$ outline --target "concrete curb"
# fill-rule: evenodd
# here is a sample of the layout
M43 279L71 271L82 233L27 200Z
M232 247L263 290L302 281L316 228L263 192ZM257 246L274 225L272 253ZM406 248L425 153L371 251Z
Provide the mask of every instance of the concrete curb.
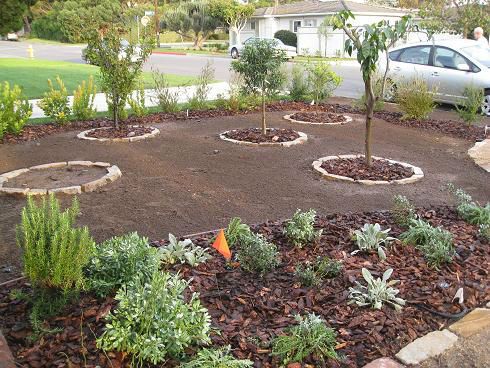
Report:
M399 164L405 167L412 169L414 173L411 177L397 180L390 181L362 180L355 180L351 178L345 176L341 176L329 173L321 167L323 162L345 158L352 158L365 157L362 155L339 155L335 156L329 156L323 157L313 162L312 166L314 170L318 172L325 178L330 180L347 181L345 182L357 183L365 185L381 185L398 184L402 185L406 184L410 184L420 180L424 177L424 173L420 168L407 163L397 161L374 156L371 157L375 160L385 160L391 163Z
M319 123L303 121L292 119L291 116L295 114L291 114L289 115L285 115L283 118L293 123L303 124L308 125L318 125L327 126L344 125L353 121L352 117L345 115L341 115L346 119L344 122L330 123Z
M21 196L32 195L46 195L51 193L72 195L79 194L83 192L92 192L100 187L116 180L122 176L120 169L115 165L103 162L81 161L69 161L67 162L58 162L38 165L27 168L11 171L0 175L0 194L4 194ZM40 188L11 188L2 186L9 181L8 180L30 171L33 170L41 170L53 168L65 167L66 166L80 166L105 168L107 172L105 175L100 178L84 184L72 186L48 189Z
M134 142L143 140L155 137L156 135L160 134L160 130L154 127L149 127L152 128L152 132L144 134L145 135L123 138L97 138L89 137L88 134L96 130L109 129L112 127L104 127L100 128L96 128L84 131L78 134L77 137L79 139L101 142ZM131 127L137 127L136 125Z
M219 137L222 140L230 142L235 144L249 146L262 146L260 147L275 146L290 147L296 145L303 144L307 142L308 138L306 134L301 132L296 132L299 136L298 138L292 141L288 142L275 142L277 143L269 142L257 143L237 140L225 137L227 133L234 131L235 130L229 130L231 131L226 131L220 134Z

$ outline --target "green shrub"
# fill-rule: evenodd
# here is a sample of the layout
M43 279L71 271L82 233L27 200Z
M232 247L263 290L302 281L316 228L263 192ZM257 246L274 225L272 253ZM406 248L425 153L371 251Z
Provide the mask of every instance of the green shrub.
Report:
M472 86L469 86L464 89L463 95L464 99L460 101L459 106L456 106L457 111L460 118L470 126L475 123L481 120L482 118L481 110L482 102L484 99L484 93L483 89Z
M391 268L384 272L382 278L375 279L370 272L366 268L362 268L362 275L368 286L365 286L356 281L356 286L349 288L349 304L355 303L359 306L369 306L375 309L381 309L384 303L388 303L398 311L400 311L405 304L405 301L397 296L400 290L390 287L396 284L399 280L394 280L388 281L393 271Z
M144 280L148 280L159 267L160 263L160 257L157 249L150 246L146 237L140 237L136 232L125 235L109 239L98 245L95 250L95 254L90 261L86 268L86 273L90 289L94 290L99 296L104 296L126 284L137 276Z
M426 81L419 78L405 81L401 81L397 84L396 97L396 101L403 113L403 119L415 119L420 120L428 118L435 108L434 96L436 91L435 88L430 89Z
M276 245L268 242L265 237L259 234L250 233L251 235L243 239L240 245L240 247L237 253L237 258L242 268L249 272L255 272L262 276L274 269L279 263L279 254Z
M388 245L394 238L387 236L392 229L381 230L381 226L377 223L373 225L374 224L366 224L359 230L355 230L353 235L353 239L359 249L352 252L353 255L359 252L369 252L376 251L381 261L386 259L385 249L384 245Z
M320 285L325 279L333 278L339 275L343 267L341 262L336 260L332 260L327 257L318 257L314 263L308 263L304 265L298 265L295 270L295 275L302 285L307 287Z
M485 206L481 206L476 202L473 201L472 197L461 188L456 189L451 183L448 186L449 191L456 197L457 203L457 211L460 217L467 222L473 225L490 225L490 201Z
M331 97L335 89L339 87L342 81L342 78L332 71L329 63L324 61L318 61L316 62L310 62L306 65L307 75L307 82L310 90L311 96L315 103L322 101Z
M134 115L138 117L142 117L146 115L148 113L148 109L146 108L145 101L145 91L144 84L140 83L137 89L133 93L132 95L129 95L128 99L128 103L130 106Z
M94 249L94 243L87 228L73 228L75 220L79 213L78 201L75 197L71 207L61 213L59 201L55 198L54 194L50 194L48 198L43 198L38 205L32 196L28 196L26 206L22 211L22 220L17 232L18 245L23 249L24 273L35 287L60 289L64 290L84 288L85 283L83 270L93 253Z
M393 198L393 202L392 213L395 223L403 227L407 227L411 221L416 218L416 212L415 208L405 196L401 195L395 195Z
M201 71L196 84L195 90L193 94L189 99L188 103L190 110L195 110L204 109L208 107L209 102L208 102L210 90L210 83L212 83L214 79L214 69L208 61Z
M96 113L96 108L94 108L94 101L96 94L96 85L95 87L93 76L90 76L88 82L84 80L77 88L74 92L73 104L72 108L73 114L77 120L88 120L94 118Z
M292 70L291 79L289 89L289 94L293 101L305 101L312 97L311 96L308 84L306 77L307 76L306 71L303 65L298 63L294 63Z
M70 115L70 109L68 105L69 102L66 88L63 82L59 76L57 76L56 81L58 85L58 89L55 88L51 80L49 78L48 81L49 91L44 93L44 97L38 102L39 107L43 110L45 115L55 120L58 124L62 124L66 122Z
M421 219L413 219L409 224L409 229L400 235L400 238L407 244L413 244L421 251L426 259L429 266L439 269L442 264L451 262L455 254L452 236L452 234L446 230L440 227L435 228L428 223Z
M15 134L19 134L32 113L31 107L27 99L23 96L21 88L15 84L12 89L9 83L5 81L4 85L0 83L0 139L2 139L6 131L7 132Z
M169 234L169 244L159 249L162 261L164 264L172 265L178 262L182 264L186 263L193 267L205 262L212 257L208 254L208 250L199 246L194 245L190 239L186 239L183 241L179 241L173 234Z
M31 36L43 39L58 41L63 42L68 42L68 39L62 29L62 25L57 18L57 12L53 11L49 11L44 15L33 20L31 25L32 29Z
M231 219L225 231L225 236L227 240L228 246L232 247L240 243L242 239L243 239L251 235L250 227L246 224L242 223L240 217L236 217Z
M280 30L275 32L274 37L275 38L280 40L286 45L297 47L297 36L295 33L288 30Z
M314 241L320 237L323 230L315 231L314 226L316 211L312 209L303 213L299 208L293 216L291 220L287 222L284 230L284 234L291 243L296 246L301 247L309 243Z
M173 275L156 271L148 282L141 278L136 278L118 291L115 298L119 303L115 310L110 312L106 318L107 322L105 330L97 341L97 346L105 350L112 350L121 351L132 355L132 366L142 367L145 361L155 364L160 364L170 357L177 358L184 354L187 348L192 345L202 343L209 343L210 319L206 309L201 305L198 295L194 292L187 302L184 297L184 292L190 283L181 279L179 275Z
M155 97L152 97L153 102L157 103L161 110L166 113L171 113L179 111L179 90L172 91L168 80L165 74L157 71L153 71L152 74L153 81L154 83Z
M239 360L235 358L230 354L231 349L230 345L222 348L216 349L212 349L204 348L198 351L195 357L191 361L186 363L182 363L178 368L242 368L253 367L253 362L249 360Z
M483 224L479 226L479 235L487 241L490 241L490 224Z
M277 356L281 359L284 366L292 362L301 362L306 358L310 356L314 356L316 360L320 361L324 364L324 358L339 359L335 349L336 343L336 332L327 326L324 320L314 314L308 314L304 318L298 315L295 317L299 324L286 330L286 335L277 336L272 342L272 355Z

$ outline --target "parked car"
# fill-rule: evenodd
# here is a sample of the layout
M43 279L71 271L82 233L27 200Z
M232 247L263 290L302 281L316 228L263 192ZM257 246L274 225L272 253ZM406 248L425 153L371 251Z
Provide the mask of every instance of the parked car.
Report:
M87 64L91 64L96 65L96 61L95 60L91 60L90 55L90 46L88 46L82 49L82 58ZM127 40L123 39L122 41L121 39L121 46L119 54L119 58L121 59L126 57L126 51L130 45L130 44ZM141 55L142 51L140 47L135 45L134 49L134 53L130 61L135 62L141 59Z
M252 37L240 44L235 44L230 46L228 50L230 55L233 59L237 59L243 51L244 47L249 44L256 42L259 40L270 40L271 43L273 43L276 49L285 53L286 58L290 59L296 57L297 55L296 47L285 45L281 40L274 38L262 38Z
M7 33L6 40L11 41L18 41L19 39L18 34L14 32L9 32L11 33Z
M390 64L388 78L393 82L395 90L397 80L404 79L421 78L427 82L428 86L437 88L435 100L442 103L457 104L463 99L463 92L467 86L473 86L484 90L484 100L482 104L482 110L485 115L490 116L490 49L472 40L460 39L430 42L406 45L396 48L389 52ZM383 71L386 65L383 57L380 67Z

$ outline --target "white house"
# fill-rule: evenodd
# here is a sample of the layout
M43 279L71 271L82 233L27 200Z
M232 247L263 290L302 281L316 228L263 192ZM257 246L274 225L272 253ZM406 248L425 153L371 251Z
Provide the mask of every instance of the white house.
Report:
M327 37L318 33L319 27L325 18L345 9L340 1L326 0L306 0L298 2L271 7L257 9L252 17L247 23L241 34L242 41L251 37L272 38L277 30L289 30L297 34L298 40L297 50L299 54L308 55L335 56L344 56L344 43L347 37L342 30L333 31L333 27L328 27ZM346 4L356 18L352 25L362 26L384 20L393 23L411 11L408 10L371 5L355 1L346 1Z

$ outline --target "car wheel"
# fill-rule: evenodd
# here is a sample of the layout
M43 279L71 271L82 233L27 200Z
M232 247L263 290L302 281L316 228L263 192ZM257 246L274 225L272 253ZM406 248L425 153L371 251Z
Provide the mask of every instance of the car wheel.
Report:
M490 117L490 90L486 90L485 93L484 100L482 106L482 111L485 115Z
M231 53L231 57L234 59L238 59L239 55L238 50L236 48L232 48Z

